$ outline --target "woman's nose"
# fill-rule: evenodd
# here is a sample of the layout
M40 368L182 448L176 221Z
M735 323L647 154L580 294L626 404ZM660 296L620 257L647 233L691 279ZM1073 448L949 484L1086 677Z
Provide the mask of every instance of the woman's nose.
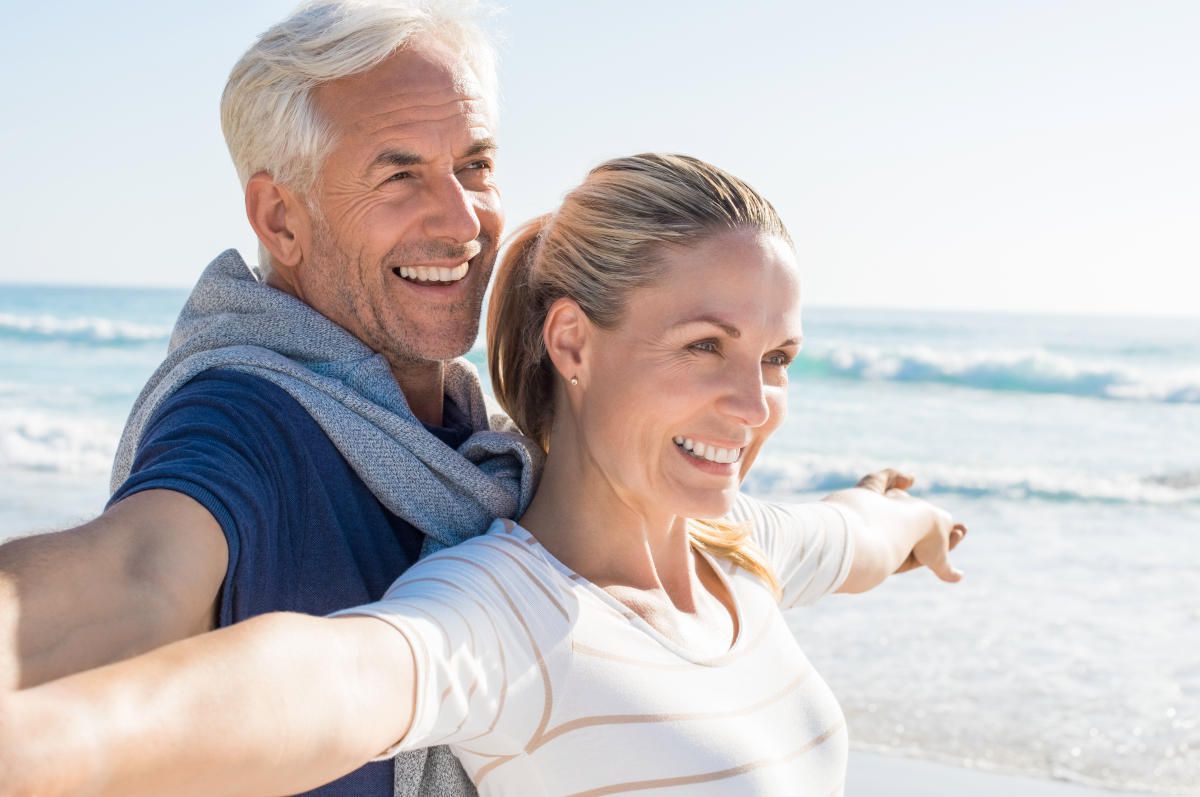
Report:
M755 369L745 369L731 380L726 400L726 411L741 423L752 428L764 425L770 417L770 410L762 377L761 367L756 364Z

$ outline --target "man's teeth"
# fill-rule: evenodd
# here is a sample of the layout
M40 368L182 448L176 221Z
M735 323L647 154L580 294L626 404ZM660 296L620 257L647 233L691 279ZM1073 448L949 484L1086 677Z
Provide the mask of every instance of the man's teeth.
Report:
M680 436L674 437L674 443L682 448L693 456L717 463L726 464L735 462L739 459L743 449L727 449L705 444Z
M400 267L399 271L401 278L422 282L436 282L449 283L456 282L465 277L468 271L468 263L464 263L454 268L434 267Z

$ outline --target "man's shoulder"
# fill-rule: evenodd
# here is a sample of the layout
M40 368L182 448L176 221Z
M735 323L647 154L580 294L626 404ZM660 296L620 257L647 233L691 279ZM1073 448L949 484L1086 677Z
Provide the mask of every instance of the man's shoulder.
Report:
M151 417L139 442L134 471L151 463L194 463L206 468L249 467L259 473L291 473L295 479L297 467L322 469L330 475L338 472L341 459L333 442L299 402L284 389L259 376L229 369L213 369L199 374L180 387L160 404Z
M294 404L295 400L281 387L260 376L243 371L227 368L216 368L200 372L178 388L167 401L211 397L233 397L257 401L275 401L283 399Z
M281 431L308 432L320 429L306 411L286 390L262 377L233 369L212 369L200 373L174 391L156 410L150 422L151 427L167 418L185 416L206 418L213 421L220 421L257 431L273 429Z

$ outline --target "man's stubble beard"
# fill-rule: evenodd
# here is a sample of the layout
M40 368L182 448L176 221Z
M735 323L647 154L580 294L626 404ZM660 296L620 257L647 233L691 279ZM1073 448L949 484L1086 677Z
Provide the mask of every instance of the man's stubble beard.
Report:
M321 269L333 280L337 305L355 321L359 339L371 349L383 355L393 367L445 361L466 354L477 338L485 290L498 253L493 238L482 233L472 244L460 245L425 244L393 247L379 263L368 263L361 249L353 254L341 246L321 215L314 213L313 240L316 258L322 260ZM476 280L471 294L459 301L440 309L445 315L459 320L460 329L452 341L424 341L412 335L402 316L389 319L383 299L386 284L377 301L373 301L365 283L368 274L384 280L402 278L388 274L394 269L412 262L467 259L476 251L470 267L473 273L466 278ZM337 279L336 275L345 275L348 279Z

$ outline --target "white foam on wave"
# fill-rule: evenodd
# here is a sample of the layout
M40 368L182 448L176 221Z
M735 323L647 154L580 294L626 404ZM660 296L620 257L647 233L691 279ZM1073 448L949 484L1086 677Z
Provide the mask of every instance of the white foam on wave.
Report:
M121 427L111 422L93 418L76 418L24 410L0 410L0 468L67 473L105 473L111 468Z
M916 492L930 494L958 494L973 497L994 497L1014 500L1035 499L1064 502L1086 502L1124 504L1169 505L1200 502L1200 472L1157 474L1118 474L1101 478L1085 474L1035 467L968 467L935 462L904 465L917 477ZM778 496L827 492L852 486L864 475L881 467L881 463L858 458L817 455L768 455L755 465L747 479L747 489L753 493Z
M17 338L35 341L61 341L97 345L121 345L166 342L169 338L171 330L169 326L157 326L97 317L84 317L64 318L50 315L26 316L0 313L0 336Z
M842 344L808 353L805 357L820 369L837 376L871 381L926 382L959 385L987 390L1063 394L1087 397L1192 404L1200 403L1200 371L1162 375L1150 374L1121 363L1081 362L1040 349L990 350L954 352L919 345L890 348L851 344Z

